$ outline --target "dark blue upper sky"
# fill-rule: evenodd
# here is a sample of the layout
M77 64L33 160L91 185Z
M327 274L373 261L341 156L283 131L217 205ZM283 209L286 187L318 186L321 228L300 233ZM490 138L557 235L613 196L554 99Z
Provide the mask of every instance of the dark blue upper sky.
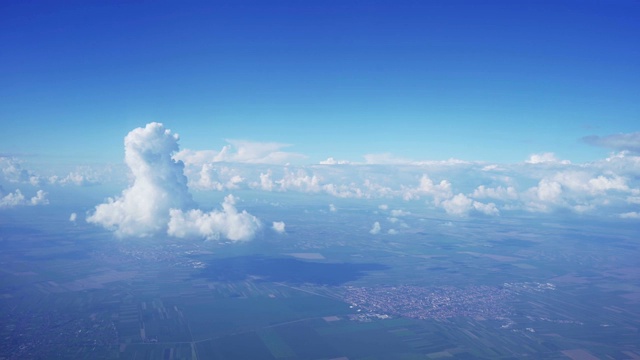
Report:
M315 160L330 156L354 160L367 153L389 153L415 159L461 158L466 160L517 161L534 152L551 151L578 162L601 156L606 150L589 147L578 140L584 136L638 131L640 107L640 1L299 1L161 1L71 1L15 2L0 4L0 153L42 155L53 161L119 161L122 155L121 137L129 130L150 121L160 121L181 134L184 148L219 148L226 138L289 143Z

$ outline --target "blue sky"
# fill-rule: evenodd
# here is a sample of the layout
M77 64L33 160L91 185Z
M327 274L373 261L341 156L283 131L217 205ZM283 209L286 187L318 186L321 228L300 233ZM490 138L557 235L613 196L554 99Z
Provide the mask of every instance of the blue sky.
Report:
M331 210L340 201L361 201L374 207L384 203L394 212L413 207L447 219L564 215L624 222L640 220L640 21L640 2L632 1L381 1L165 2L3 2L0 14L0 207L4 211L29 206L66 206L64 217L99 225L122 237L167 235L213 239L249 240L266 224L243 209L247 203L287 196Z
M155 120L180 133L183 149L220 149L228 139L286 143L313 163L331 157L359 162L366 153L389 153L402 158L422 160L458 159L506 163L522 161L532 153L551 152L575 162L603 158L609 151L580 141L583 136L638 132L640 108L640 23L640 4L635 1L489 1L482 4L473 1L313 2L298 1L251 2L97 2L3 2L0 14L0 90L0 153L27 156L34 162L53 164L122 162L122 138L129 130Z

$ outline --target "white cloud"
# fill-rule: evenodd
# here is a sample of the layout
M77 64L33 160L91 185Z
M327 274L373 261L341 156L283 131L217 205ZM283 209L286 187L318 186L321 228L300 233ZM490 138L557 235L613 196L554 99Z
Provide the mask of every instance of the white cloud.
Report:
M559 201L562 193L562 185L558 182L547 179L543 179L539 182L537 187L533 188L538 200L545 202L556 203Z
M7 194L0 198L0 208L3 207L12 207L24 204L25 200L24 196L19 189L16 189L15 191Z
M474 200L461 193L460 193L449 199L443 201L441 205L448 214L452 215L463 216L469 213L469 211L474 210L486 215L499 215L499 211L494 203L485 204Z
M179 209L170 209L170 218L167 232L169 235L181 238L190 237L203 237L209 240L217 240L221 237L234 241L244 241L252 239L257 231L261 228L261 222L254 216L244 211L238 212L234 205L236 201L232 195L227 195L222 204L222 211L216 211L204 212L198 209L194 209L186 211Z
M261 189L267 191L272 191L274 188L274 183L272 179L271 180L272 173L270 170L266 173L260 173L259 177L260 181L259 183L253 183L253 186Z
M374 183L371 179L365 179L363 185L364 189L370 196L383 197L392 197L396 196L396 191L395 191L389 187Z
M85 168L75 170L70 172L62 178L56 175L53 175L48 178L49 183L53 184L85 186L90 185L99 184L101 175L99 172L93 169L85 167Z
M369 230L370 234L371 234L375 235L380 233L381 229L380 223L376 221L373 225L370 231Z
M615 175L606 176L600 175L596 177L592 177L589 173L582 171L564 171L556 173L552 178L554 182L558 182L568 189L573 191L586 193L592 195L601 194L609 190L625 191L629 190L625 178Z
M46 199L46 194L47 193L42 190L38 190L35 196L30 199L30 204L33 205L44 205L49 203L48 199Z
M465 215L472 212L490 215L519 210L538 211L552 211L563 208L576 212L587 211L606 214L615 206L616 212L625 212L623 206L629 206L640 197L640 158L625 150L608 158L588 163L575 163L559 159L553 153L547 152L532 155L523 163L498 165L482 162L469 162L453 159L440 161L403 159L389 154L367 154L364 163L354 163L330 157L320 163L300 166L288 164L302 156L285 151L285 144L271 143L256 143L232 140L219 151L209 150L200 151L184 150L173 155L173 160L185 161L184 173L188 179L188 187L203 190L226 191L232 189L323 194L339 198L377 199L379 203L401 199L406 201L425 200L429 209L438 209L452 215ZM90 174L74 171L54 183L86 183ZM163 219L151 221L165 227L168 215ZM126 197L124 193L114 203L123 203ZM389 212L384 215L395 218L402 215ZM124 224L127 218L123 216L117 223ZM387 205L378 210L392 211ZM15 179L16 169L9 171ZM110 224L105 216L105 227ZM172 207L186 209L177 205Z
M320 182L320 178L314 174L309 176L305 171L300 169L296 172L287 170L285 168L285 173L284 177L280 180L276 181L276 184L278 184L281 190L288 190L293 189L305 192L320 192L322 188L321 189Z
M332 157L330 157L325 160L319 162L321 163L318 164L325 165L341 165L350 164L352 163L346 160L336 160Z
M487 215L495 216L500 214L500 213L495 204L491 203L485 204L474 200L473 205L474 209L479 212L484 214Z
M248 183L251 188L267 191L279 191L283 192L290 191L294 191L306 193L325 193L332 196L340 198L361 198L367 195L353 183L345 184L337 184L323 182L322 177L315 174L316 169L303 169L305 168L292 169L284 166L282 178L278 180L274 180L273 171L270 169L265 172L261 172L259 176L259 181L255 181Z
M624 178L614 175L611 177L606 177L601 175L596 178L590 179L588 183L588 191L592 194L601 193L609 190L628 191L629 189Z
M4 178L8 181L14 183L28 183L34 186L40 185L41 180L40 176L22 167L22 162L14 157L6 157L0 156L0 168L2 172Z
M567 160L560 160L556 158L555 154L550 152L545 152L547 153L532 154L529 159L524 162L531 164L541 164L546 163L567 165L571 162Z
M259 226L259 220L246 212L238 213L234 206L235 200L232 196L228 196L222 205L223 211L213 211L205 214L200 210L193 209L194 203L189 192L182 162L173 159L172 155L179 150L177 134L173 134L160 123L151 123L142 128L133 129L125 138L125 162L133 174L133 183L116 198L111 198L105 203L96 206L95 211L87 217L87 221L104 227L115 232L118 237L130 236L143 237L166 232L170 235L179 237L190 236L200 236L212 239L222 236L232 240L245 240L251 238Z
M433 197L435 205L439 205L442 200L450 198L452 195L452 184L446 180L441 180L440 183L436 184L425 174L423 174L417 188L410 188L405 190L403 197L406 200L418 199L421 195L429 195Z
M500 186L493 188L488 188L483 185L479 185L474 191L472 195L475 198L481 199L482 198L491 198L501 200L512 200L518 198L518 193L516 189L512 186L504 187Z
M384 204L382 204L377 207L381 210L388 210L388 205Z
M238 189L245 180L235 169L225 166L217 166L213 164L204 164L200 170L198 181L191 181L189 185L202 190L215 190L220 191L234 189Z
M540 211L547 212L559 208L565 208L580 213L588 211L597 211L599 206L606 206L614 203L630 203L628 194L635 195L637 190L629 186L628 179L608 171L604 174L598 174L599 169L589 166L582 166L574 170L564 170L555 172L544 177L539 181L537 186L530 188L525 192L519 195L524 202L524 208L530 211Z
M446 200L442 202L442 206L448 214L457 215L464 215L468 213L471 209L473 205L473 200L464 195L465 194L459 193L461 194L456 195L450 199Z
M389 229L387 232L387 234L391 235L395 235L398 234L398 231L394 229Z
M286 232L285 227L286 226L284 222L280 221L281 222L273 222L272 227L272 229L276 232L280 234L282 234Z
M391 216L395 217L399 217L406 216L411 214L412 213L408 211L404 211L399 209L397 210L391 210Z
M621 218L630 219L640 219L640 212L626 212L628 213L623 213L619 215Z
M362 190L358 188L355 184L351 183L352 184L344 184L340 185L330 184L326 184L322 185L322 190L329 195L334 196L340 198L359 198L366 197Z
M69 219L70 222L75 222L77 219L77 214L74 212L70 214Z
M173 208L178 209L192 206L192 199L187 187L187 180L183 172L184 165L181 161L176 161L170 156L178 150L178 136L165 129L161 123L150 123L145 127L132 130L125 138L125 162L133 174L134 179L133 184L122 192L121 196L114 199L110 197L107 202L96 206L94 213L87 217L88 222L97 224L114 231L119 236L148 236L166 231L167 224L170 218L169 210Z
M0 187L0 208L6 208L18 206L28 205L32 206L39 205L45 205L49 203L48 199L46 197L47 193L42 190L37 190L36 195L27 200L20 190L18 189L5 195Z
M338 211L337 210L336 206L333 204L329 204L329 211L334 212Z
M272 142L255 142L243 140L226 139L229 145L225 145L220 151L210 150L203 150L197 151L185 149L175 154L175 158L184 162L187 166L192 165L201 166L208 163L226 162L233 163L266 164L286 164L306 158L306 156L296 153L283 151L281 150L292 145Z

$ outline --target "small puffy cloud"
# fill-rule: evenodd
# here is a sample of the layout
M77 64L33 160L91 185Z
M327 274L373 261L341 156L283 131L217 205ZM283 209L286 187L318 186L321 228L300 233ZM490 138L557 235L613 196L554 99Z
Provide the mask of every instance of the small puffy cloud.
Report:
M321 163L318 164L325 165L341 165L350 164L352 163L346 160L337 160L332 157L330 157L325 160L319 162Z
M381 229L380 223L376 221L373 225L370 231L369 230L370 234L376 235L380 233Z
M562 187L559 182L546 179L539 180L538 187L533 188L534 193L537 195L537 199L541 201L546 202L555 203L559 201L562 193Z
M90 173L88 169L84 171L73 171L61 178L55 175L52 176L48 179L50 183L55 184L55 183L63 185L72 184L70 185L85 186L92 185L101 183L96 172Z
M335 185L335 184L330 183L322 185L322 191L332 196L340 198L361 198L365 196L363 191L352 183L350 184Z
M630 151L636 153L640 153L640 132L636 132L632 133L623 133L610 135L601 137L593 135L582 138L583 141L591 145L603 147L619 151Z
M29 199L25 197L21 191L17 189L13 192L6 194L5 194L1 187L0 189L0 208L9 208L11 207L28 205L32 206L41 205L45 205L49 203L48 199L46 197L46 193L42 190L38 190L35 195Z
M239 213L235 207L235 198L231 195L226 197L222 205L222 211L205 212L192 208L195 206L188 188L182 161L176 160L171 156L178 151L178 134L173 134L160 123L151 123L142 128L133 129L125 138L125 162L133 174L133 183L116 198L111 198L105 203L96 206L95 211L87 217L87 222L97 224L115 232L118 237L130 236L143 237L163 233L178 237L195 236L216 239L223 237L232 240L249 240L260 226L259 220L245 211Z
M572 171L563 171L555 174L551 179L572 191L585 193L593 195L600 194L610 190L625 191L630 190L626 183L626 179L622 177L613 174L608 176L600 175L596 177L592 177L592 175L586 172Z
M396 191L389 187L374 183L371 179L365 179L363 185L364 188L367 193L373 196L382 197L392 197L396 195Z
M547 153L532 154L529 159L524 162L531 164L560 164L567 165L571 162L567 160L561 160L557 159L554 153L550 152L545 152Z
M259 178L260 179L259 183L254 183L253 186L266 191L272 191L274 188L274 182L271 177L273 173L269 170L268 172L264 173L260 173Z
M395 235L398 234L398 231L394 229L391 229L387 231L387 234L391 235Z
M474 209L482 214L494 216L499 215L499 211L494 203L490 203L486 204L476 201L474 201L473 204Z
M589 179L588 184L587 191L592 194L601 193L605 192L609 190L626 191L630 190L626 183L626 179L616 175L611 176L607 177L601 175L595 178Z
M279 222L273 222L272 227L272 229L276 232L280 234L282 234L286 232L285 227L285 223L281 221Z
M329 211L334 212L338 211L337 210L336 206L333 204L329 204Z
M454 196L450 199L446 200L442 202L442 206L448 214L457 215L464 215L468 213L471 209L473 205L473 200L464 195L465 194L460 193L460 194Z
M391 212L390 212L392 217L399 217L406 216L411 214L412 213L408 211L404 211L399 209L397 210L391 210Z
M452 196L451 183L446 180L441 180L440 183L436 184L424 173L420 179L418 187L405 190L403 197L406 200L418 199L421 195L428 195L432 196L436 205L440 204L442 200L450 198Z
M234 241L244 241L252 239L257 231L261 228L261 222L254 216L244 211L238 212L235 206L236 199L231 195L228 195L222 204L222 211L215 210L208 212L204 212L198 209L194 209L186 211L179 209L170 209L170 218L167 233L172 236L181 238L190 237L203 237L209 240L217 240L222 237ZM284 232L284 223L282 223L282 228Z
M70 222L75 222L77 219L77 214L74 212L70 214L69 219Z
M320 178L314 174L310 175L304 170L301 169L295 172L286 170L284 177L276 182L280 187L281 191L293 189L305 192L320 192L322 188L320 184Z
M22 162L14 157L8 157L0 156L0 169L4 178L8 181L14 183L28 183L34 186L40 185L41 180L40 176L22 167Z
M38 190L35 196L30 199L30 204L33 205L44 205L49 203L48 199L46 199L46 194L47 193L42 190Z
M234 189L238 189L245 180L236 170L226 166L217 166L213 164L204 164L199 172L199 178L195 181L190 181L190 186L203 190L215 190L220 191Z
M15 191L2 196L0 199L0 208L5 207L12 207L20 205L23 205L25 201L25 197L19 189L16 189Z
M273 171L270 169L259 174L259 181L249 182L249 187L266 191L279 191L281 192L294 191L305 193L325 193L332 196L340 198L360 198L365 197L365 192L353 183L345 184L336 184L324 182L322 177L316 174L317 168L308 169L304 168L291 169L289 166L282 169L283 176L278 180L274 180Z
M494 203L485 204L474 200L461 193L454 196L450 199L443 201L441 205L448 214L453 215L462 216L466 215L469 211L474 210L483 214L492 216L499 215L499 211Z
M382 204L377 207L381 210L388 210L388 205L384 204Z
M537 185L520 194L520 199L524 200L524 208L530 211L538 211L547 212L559 208L566 208L579 213L596 210L598 206L608 205L614 202L619 204L624 202L629 203L629 198L633 198L637 189L631 188L626 177L619 176L608 171L604 174L597 174L593 169L583 166L575 170L566 170L557 172L542 178Z

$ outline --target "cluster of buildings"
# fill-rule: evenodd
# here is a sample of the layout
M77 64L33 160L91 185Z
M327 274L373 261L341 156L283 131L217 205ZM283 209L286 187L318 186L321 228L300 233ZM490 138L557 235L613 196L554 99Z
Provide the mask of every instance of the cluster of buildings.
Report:
M389 315L420 319L433 319L442 320L455 317L471 317L479 319L499 319L509 315L510 311L506 301L520 291L537 291L552 290L556 288L551 284L529 283L508 283L500 287L477 285L462 288L450 287L452 286L433 288L406 285L398 286L362 287L347 287L344 300L352 306L357 312Z

